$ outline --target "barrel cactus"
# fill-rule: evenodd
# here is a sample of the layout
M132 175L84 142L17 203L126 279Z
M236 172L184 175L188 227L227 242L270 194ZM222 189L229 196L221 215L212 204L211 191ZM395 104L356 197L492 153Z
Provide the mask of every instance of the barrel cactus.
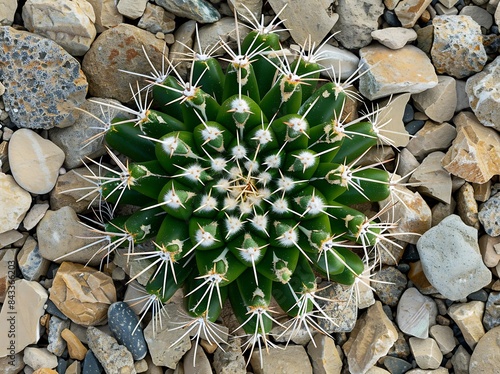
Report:
M146 305L159 319L164 304L182 287L184 293L187 316L186 332L216 342L220 331L216 323L227 298L244 332L249 335L248 347L272 345L267 335L276 322L270 305L272 298L291 317L284 329L322 330L317 319L331 319L318 305L317 277L354 287L365 269L378 260L378 250L386 238L391 223L380 222L378 214L370 218L352 206L356 204L383 201L392 193L391 175L380 164L370 165L362 162L367 151L381 142L381 128L375 112L348 122L343 112L346 101L353 96L346 88L352 83L320 78L320 73L329 70L320 65L321 52L299 50L293 57L283 50L274 26L257 25L239 44L236 52L221 42L228 59L218 59L202 51L192 53L188 78L182 77L167 58L163 69L152 68L146 87L137 90L134 95L138 109L116 106L132 114L133 118L115 118L103 124L102 135L118 168L101 165L101 172L86 176L105 203L136 205L137 209L129 215L115 215L115 207L109 210L109 220L92 229L103 244L98 254L106 257L119 247L128 247L130 262L138 258L150 261L143 271L155 270L146 286ZM135 245L152 239L154 251L135 251ZM227 62L227 68L221 68L221 61Z

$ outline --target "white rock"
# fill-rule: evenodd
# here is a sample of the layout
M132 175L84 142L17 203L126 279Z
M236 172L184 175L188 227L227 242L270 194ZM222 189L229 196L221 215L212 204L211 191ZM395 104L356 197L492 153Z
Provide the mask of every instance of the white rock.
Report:
M346 80L353 74L354 74L358 66L359 59L355 54L344 49L338 48L329 44L326 44L320 47L317 52L321 57L318 62L321 65L330 70L322 72L321 75L325 77L329 77L333 75L330 69L333 69L336 78L340 78L342 80Z
M18 184L27 191L36 194L44 194L50 192L54 187L59 174L59 170L64 161L64 152L52 142L43 138L31 129L20 129L14 132L10 141L8 156L12 174Z
M478 247L477 230L464 224L458 215L451 215L443 220L436 226L424 233L417 243L417 249L419 253L425 275L431 284L445 297L451 300L459 300L489 284L492 276L491 272L484 264Z
M26 364L33 369L36 370L43 368L47 368L51 369L57 367L58 361L56 356L50 352L45 348L27 347L24 351L24 355L23 359Z
M415 30L402 27L389 27L382 29L376 30L371 33L372 37L383 45L391 49L399 49L405 46L409 42L417 39L417 34Z
M0 341L0 357L2 357L20 352L29 345L37 343L40 338L41 327L39 320L45 312L44 305L48 297L47 291L37 282L31 282L23 279L15 281L12 299L8 295L0 313L0 332L9 332L13 327L15 331L15 340L9 339L5 335ZM14 300L14 302L9 304L9 300Z
M431 120L441 123L449 120L453 117L457 105L456 82L453 77L440 75L438 78L438 85L423 92L412 96L415 107L420 111L426 114Z
M414 356L418 366L422 369L438 369L443 358L443 356L435 340L431 338L422 339L411 337L409 340L411 350Z
M17 229L19 225L22 221L31 204L31 195L19 186L11 175L0 173L0 234L13 229Z
M18 3L17 0L0 0L0 26L9 26L13 24L15 12L17 8Z
M416 288L410 287L402 295L398 303L396 321L400 330L409 335L424 339L428 337L429 329L430 326L435 324L438 312L436 303L430 297L422 295Z
M91 4L84 0L28 0L23 7L22 14L25 26L29 31L46 37L53 40L64 48L73 56L82 56L87 52L96 36L96 29L94 25L95 19L95 14Z
M120 0L117 6L118 12L124 16L131 19L136 19L140 17L144 14L148 0Z

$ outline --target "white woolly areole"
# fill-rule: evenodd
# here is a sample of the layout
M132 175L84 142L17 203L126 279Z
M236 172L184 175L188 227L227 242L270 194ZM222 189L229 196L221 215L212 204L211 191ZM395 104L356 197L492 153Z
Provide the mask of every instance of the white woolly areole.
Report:
M185 87L183 92L183 96L187 97L188 98L195 96L196 92L196 87L192 86L188 83L187 83Z
M163 149L168 155L175 153L176 150L179 144L179 141L177 137L173 136L163 139L161 143Z
M178 196L177 196L173 190L170 190L165 194L163 198L163 202L165 202L167 206L171 208L176 209L180 208L182 204L182 202Z
M205 247L213 245L215 243L215 239L211 233L200 228L196 231L195 238L197 242L201 247Z
M225 220L226 230L227 228L228 233L232 234L237 232L241 230L244 225L244 221L243 223L238 217L228 216Z
M239 206L240 210L242 214L248 214L252 213L253 209L254 203L248 200L246 201L240 201Z
M230 104L230 110L235 112L238 113L246 113L250 112L250 108L248 104L245 100L239 98L235 98Z
M282 214L288 211L289 205L286 199L280 198L273 202L272 206L272 210L277 213Z
M252 262L256 261L262 256L262 252L260 248L256 247L252 247L248 248L238 248L240 252L241 257L246 261L248 262Z
M218 172L222 172L225 168L227 164L227 162L224 158L220 157L216 157L218 158L214 158L211 162L211 167L213 171Z
M313 166L315 162L315 155L312 154L308 152L304 151L297 155L296 158L301 162L305 169L309 168Z
M263 173L259 173L257 177L258 183L263 184L261 185L265 186L272 181L272 175L268 172L261 172Z
M307 205L308 213L309 214L313 215L318 214L325 211L325 205L323 201L320 197L316 196L312 196Z
M255 215L252 220L250 220L252 226L253 226L257 229L265 232L269 221L267 216L263 215Z
M280 179L279 179L277 183L280 190L284 190L286 192L290 191L294 186L294 181L292 178L285 176L284 176Z
M270 131L269 130L261 129L256 131L255 136L255 137L251 139L258 140L259 144L264 145L272 141L272 136Z
M268 166L269 168L273 168L275 169L280 167L281 163L281 158L277 155L270 155L265 158L264 164Z
M186 178L187 178L192 181L198 181L200 180L203 169L199 164L193 164L186 168L185 174Z
M288 121L290 128L296 132L304 132L307 128L307 123L304 119L295 117L293 118L292 118Z
M221 135L222 135L222 131L219 129L215 127L211 126L206 126L201 132L202 137L204 141L210 141L215 139Z
M204 195L201 200L200 209L198 210L203 211L205 211L216 210L217 206L217 200L213 197L208 195Z
M228 197L225 198L223 203L224 205L224 210L231 211L233 211L238 205L238 201L233 197L228 196Z
M297 230L296 230L292 228L291 229L287 231L278 239L281 245L285 246L286 247L290 247L297 243L298 237Z
M231 151L232 156L236 159L241 159L247 156L247 151L245 147L241 145L237 145L232 148Z
M218 193L224 193L226 192L230 189L231 185L230 181L227 179L223 178L219 180L214 187Z
M259 163L257 161L249 160L244 163L244 166L249 172L254 173L258 172L259 167Z

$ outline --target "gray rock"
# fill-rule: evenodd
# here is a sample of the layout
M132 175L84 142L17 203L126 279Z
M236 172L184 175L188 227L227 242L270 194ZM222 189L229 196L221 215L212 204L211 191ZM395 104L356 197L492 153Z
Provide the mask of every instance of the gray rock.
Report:
M25 364L23 360L23 352L13 355L13 357L9 356L1 357L0 360L0 367L1 367L3 371L1 372L4 374L17 374L21 372L25 366Z
M482 321L484 326L487 331L492 329L500 325L500 292L491 292L488 297L488 299L486 303L485 310Z
M453 77L439 75L438 78L438 82L437 86L418 94L413 95L412 98L416 109L424 113L432 120L439 123L451 120L454 114L457 105L456 82Z
M350 289L339 284L325 281L318 285L319 292L317 291L318 296L327 299L325 300L317 299L317 301L319 306L325 314L331 318L335 323L329 321L322 318L318 320L319 325L328 333L337 332L348 332L352 330L356 322L357 316L357 307ZM332 300L333 302L327 300Z
M184 0L156 0L156 4L177 16L194 20L200 23L212 23L217 21L221 18L219 13L210 3L205 0L194 0L187 2Z
M228 345L224 345L224 350L218 348L214 353L214 358L213 365L215 369L217 374L246 374L246 363L242 353L240 344L239 339L233 339Z
M308 344L307 349L309 355L313 366L313 372L316 374L329 374L340 373L342 368L342 360L339 355L339 353L335 345L335 341L330 337L323 334L316 334L311 342Z
M66 341L61 337L61 333L64 329L69 328L70 322L68 319L64 320L59 318L56 316L51 316L49 321L48 338L48 343L47 350L57 356L61 356L66 348Z
M2 208L0 211L0 234L13 229L17 229L19 225L22 221L31 204L31 195L17 184L12 176L0 172L0 205Z
M500 351L500 327L496 327L487 332L479 341L470 358L469 371L470 374L495 374L500 366L500 355L498 354Z
M435 324L438 312L436 304L431 297L422 295L416 288L412 287L406 290L402 295L398 303L396 319L398 326L403 332L409 335L424 339L428 337L429 331L429 327Z
M174 20L175 16L169 13L163 8L154 4L148 3L146 6L146 10L140 19L137 25L138 27L146 30L154 34L161 32L166 34L174 31L176 25Z
M89 347L105 370L107 374L122 374L124 373L135 374L134 361L131 353L123 346L118 344L118 342L112 337L92 326L87 329L87 338Z
M402 27L390 27L377 30L373 31L371 34L373 38L378 41L385 46L391 49L399 49L405 46L407 43L417 39L417 34L415 30Z
M321 54L321 58L318 63L328 69L333 69L335 73L335 77L345 80L355 73L359 62L359 58L355 54L344 49L338 48L329 44L326 44L317 50ZM326 78L332 75L331 70L328 70L320 73Z
M406 287L407 281L406 277L404 274L394 267L386 267L375 273L371 280L371 286L374 290L374 291L383 303L390 306L396 306L402 294Z
M419 253L425 275L431 284L445 297L451 300L458 300L464 298L471 293L489 284L492 276L491 271L484 265L479 250L477 239L477 230L464 224L458 215L451 215L423 234L417 243L417 249Z
M125 346L132 354L134 360L141 360L146 356L147 350L146 343L144 339L142 327L140 326L138 317L126 302L117 302L110 305L108 312L108 325L114 336L120 344Z
M37 241L33 237L29 236L24 244L22 248L17 255L18 265L25 279L31 281L38 281L40 277L45 276L49 267L50 262L42 257L40 253L39 247Z
M445 151L449 148L457 134L457 131L453 125L446 123L438 124L432 121L426 121L425 124L415 135L409 142L406 149L413 154L418 161L421 161L429 154L436 151Z
M497 193L489 198L481 207L479 211L478 216L479 220L483 226L487 234L491 236L496 237L500 235L500 193Z
M481 7L473 5L464 6L460 11L458 15L464 15L469 16L482 27L483 27L489 30L493 23L493 15L491 14L485 9Z
M47 368L51 369L57 367L58 363L57 358L54 354L50 353L46 348L30 347L24 348L24 355L23 359L26 364L34 370L42 368Z
M0 79L7 90L2 97L10 118L15 125L19 127L48 129L54 127L64 127L72 124L65 121L72 109L84 102L87 91L87 82L85 76L81 71L79 62L53 41L25 31L19 31L9 27L0 27L0 42L4 52L0 55Z

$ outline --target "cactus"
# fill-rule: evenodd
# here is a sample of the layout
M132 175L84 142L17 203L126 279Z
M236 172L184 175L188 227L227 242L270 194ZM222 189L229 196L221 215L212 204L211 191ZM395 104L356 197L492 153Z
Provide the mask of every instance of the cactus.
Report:
M379 221L378 214L371 218L354 208L354 204L383 201L393 192L392 176L379 163L366 166L362 161L367 151L381 142L383 125L377 122L377 111L348 122L343 112L346 100L352 100L354 94L348 89L354 79L346 81L320 79L320 73L328 70L320 65L321 52L309 45L309 53L302 49L292 58L281 47L274 25L264 26L254 22L254 29L239 43L236 53L224 43L220 43L229 57L227 69L221 68L221 61L202 51L192 53L189 78L185 81L167 58L161 71L153 68L146 87L133 93L138 109L116 106L133 115L132 119L116 118L103 121L102 132L87 141L96 141L103 135L116 168L100 164L101 173L84 176L94 184L88 194L97 193L104 203L114 204L99 229L89 225L103 245L98 255L108 256L118 247L128 247L128 258L148 260L143 272L154 269L146 288L147 308L153 310L155 319L162 315L162 307L179 288L184 290L188 333L217 342L219 336L218 319L227 298L248 339L246 345L252 349L273 344L268 335L276 321L270 306L272 297L291 318L284 328L294 333L300 328L323 331L317 319L331 319L318 305L317 275L353 288L363 279L362 272L376 263L393 224ZM116 215L118 204L131 204L138 207L132 215ZM154 249L147 252L136 251L134 245L153 240ZM114 151L127 159L116 157Z

